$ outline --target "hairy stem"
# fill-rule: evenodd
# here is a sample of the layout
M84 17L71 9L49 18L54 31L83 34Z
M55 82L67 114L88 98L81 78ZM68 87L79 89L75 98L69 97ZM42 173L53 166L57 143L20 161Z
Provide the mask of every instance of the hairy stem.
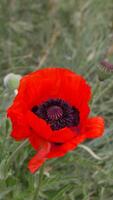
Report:
M41 186L42 180L43 180L44 168L45 164L44 163L40 169L39 173L39 177L38 182L33 198L33 200L39 200L39 194Z

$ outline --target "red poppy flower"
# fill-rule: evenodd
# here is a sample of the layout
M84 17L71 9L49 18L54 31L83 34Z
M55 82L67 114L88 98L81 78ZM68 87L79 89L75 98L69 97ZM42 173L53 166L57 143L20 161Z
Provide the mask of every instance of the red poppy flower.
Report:
M83 77L67 69L59 68L48 68L31 73L25 76L21 79L20 84L17 95L12 105L8 110L8 115L12 122L12 131L11 136L17 140L22 140L28 138L31 144L38 153L33 157L29 163L29 168L32 173L36 171L48 158L52 158L61 156L65 155L68 151L72 150L77 147L77 145L84 141L85 139L98 137L102 135L104 130L104 122L103 118L99 117L88 117L90 110L88 104L91 97L91 91L90 87L86 82Z

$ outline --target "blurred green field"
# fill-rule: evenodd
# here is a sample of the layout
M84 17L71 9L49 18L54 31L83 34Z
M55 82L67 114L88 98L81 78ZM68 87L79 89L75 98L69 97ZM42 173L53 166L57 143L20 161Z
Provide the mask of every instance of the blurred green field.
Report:
M78 147L75 151L69 153L64 157L47 161L45 169L44 177L40 193L40 200L113 200L113 72L109 74L103 81L99 81L100 75L103 75L103 70L99 70L99 64L102 59L107 59L113 64L113 0L43 0L39 0L35 1L31 0L1 0L0 3L0 200L32 200L38 179L39 172L33 175L28 171L27 166L28 161L35 152L30 145L23 144L23 148L19 150L21 143L15 141L10 138L11 126L6 117L5 110L12 101L15 93L4 86L3 82L4 76L10 73L16 73L22 75L37 69L49 66L54 66L67 67L86 77L92 87L94 94L94 98L91 105L92 109L92 115L103 115L106 122L106 129L103 138L85 142L85 144L88 148L89 152L85 150L82 146ZM92 151L101 158L100 160L93 155Z

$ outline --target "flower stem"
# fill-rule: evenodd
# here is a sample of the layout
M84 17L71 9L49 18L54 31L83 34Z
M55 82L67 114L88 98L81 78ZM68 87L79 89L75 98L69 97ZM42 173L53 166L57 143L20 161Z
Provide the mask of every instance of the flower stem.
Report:
M43 164L41 168L40 167L39 176L38 183L33 197L33 200L38 200L39 198L39 194L40 190L43 177L44 173L44 168L45 164Z
M90 102L91 107L93 107L95 100L96 94L97 94L100 87L100 82L98 78L97 77L95 87L93 93L92 98Z
M17 148L11 155L8 159L7 161L7 165L11 162L17 153L28 144L28 140L26 140L20 144Z

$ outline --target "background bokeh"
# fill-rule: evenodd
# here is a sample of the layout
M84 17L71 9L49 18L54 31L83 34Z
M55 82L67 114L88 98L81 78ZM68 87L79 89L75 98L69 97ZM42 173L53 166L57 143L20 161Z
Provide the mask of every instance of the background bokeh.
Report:
M3 83L4 77L9 73L14 73L22 75L26 74L34 70L49 66L57 66L70 68L80 74L84 75L92 87L94 94L93 100L91 103L92 111L91 115L103 115L106 123L106 129L103 137L92 141L88 141L84 144L88 149L84 150L83 146L79 146L76 150L59 159L54 159L47 161L42 188L40 192L40 200L113 200L113 72L105 72L100 63L101 60L108 59L110 63L113 63L113 0L39 0L35 1L31 0L0 0L0 200L32 200L38 179L38 172L32 176L27 169L27 162L35 153L31 146L24 143L15 142L10 138L11 124L7 119L5 111L12 101L14 95L14 91L8 89Z

